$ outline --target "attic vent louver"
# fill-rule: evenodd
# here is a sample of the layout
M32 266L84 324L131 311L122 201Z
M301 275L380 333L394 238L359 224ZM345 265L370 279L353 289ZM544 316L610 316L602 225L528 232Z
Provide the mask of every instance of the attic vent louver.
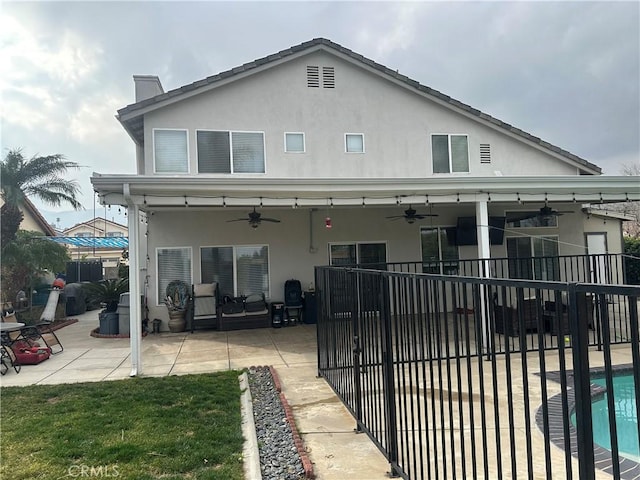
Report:
M483 164L489 164L491 163L491 159L490 144L480 144L480 163Z
M322 67L322 72L323 88L335 88L335 74L334 67Z
M317 66L307 66L307 86L314 88L319 88L320 84L319 67Z

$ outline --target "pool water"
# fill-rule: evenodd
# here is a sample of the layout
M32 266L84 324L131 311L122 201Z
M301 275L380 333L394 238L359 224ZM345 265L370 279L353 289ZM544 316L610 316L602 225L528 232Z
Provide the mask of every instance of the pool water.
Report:
M638 435L638 421L637 417L634 378L632 374L616 375L612 377L613 385L619 455L640 462L640 451ZM604 448L611 449L607 400L607 393L599 400L592 403L592 417L594 442ZM591 380L593 384L606 387L606 378L596 378Z

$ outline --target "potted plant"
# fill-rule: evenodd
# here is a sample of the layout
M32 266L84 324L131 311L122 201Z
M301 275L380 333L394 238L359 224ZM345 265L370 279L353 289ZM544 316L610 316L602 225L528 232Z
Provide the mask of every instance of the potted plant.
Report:
M185 316L189 301L189 286L185 281L175 280L167 284L165 300L164 301L169 313L169 321L168 326L170 331L175 333L184 331L186 324Z
M98 282L87 284L84 287L89 301L102 305L106 308L99 314L100 324L100 334L118 334L118 315L116 312L120 298L120 295L129 291L129 282L127 278L122 279L106 280Z

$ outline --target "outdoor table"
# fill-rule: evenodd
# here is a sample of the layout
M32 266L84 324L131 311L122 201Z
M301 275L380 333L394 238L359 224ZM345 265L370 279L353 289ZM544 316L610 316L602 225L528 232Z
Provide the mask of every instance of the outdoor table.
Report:
M16 323L6 322L0 322L0 336L2 345L10 345L12 342L8 334L11 332L21 331L25 327L25 323L20 323L14 322Z

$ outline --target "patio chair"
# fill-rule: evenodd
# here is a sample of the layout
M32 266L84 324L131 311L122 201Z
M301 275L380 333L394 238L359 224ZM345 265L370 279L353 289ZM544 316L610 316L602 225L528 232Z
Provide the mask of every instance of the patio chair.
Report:
M16 373L19 373L21 369L21 366L17 360L16 356L14 352L10 346L0 345L0 374L5 375L12 367Z
M42 321L32 325L26 325L18 331L8 332L7 337L10 343L22 340L26 342L31 346L42 346L50 348L50 354L57 354L62 352L64 348L60 340L55 333L51 326L51 322L46 321ZM11 323L18 322L14 312L10 312L2 316L2 321Z
M502 334L514 337L520 335L521 328L526 332L538 331L538 312L539 300L535 297L524 298L521 303L516 302L516 305L499 305L498 293L494 292L492 301L496 332ZM522 317L522 324L520 320L520 314Z
M32 343L44 343L42 346L50 348L50 354L58 354L62 352L64 348L60 340L51 327L52 323L47 321L43 321L31 326L26 326L21 330L22 336Z
M213 321L213 327L218 329L218 308L219 304L218 297L218 285L216 281L211 283L203 283L192 285L192 304L190 310L190 329L192 334L196 326L196 322Z

